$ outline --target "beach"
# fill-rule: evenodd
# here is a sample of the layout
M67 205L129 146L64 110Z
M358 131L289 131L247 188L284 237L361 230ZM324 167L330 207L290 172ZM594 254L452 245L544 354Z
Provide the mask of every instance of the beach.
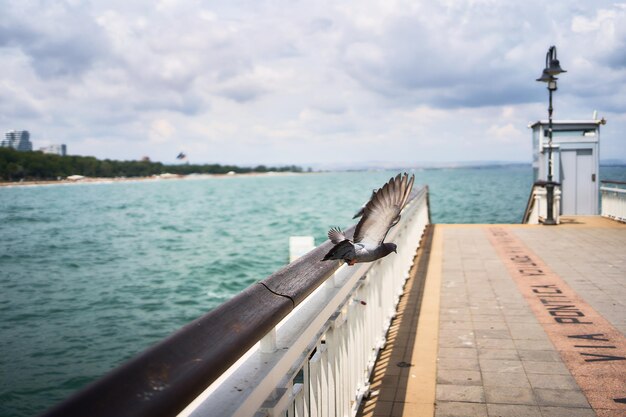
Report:
M269 171L271 172L251 173L237 173L215 174L191 174L187 175L171 174L165 174L142 177L84 177L77 179L41 180L5 181L0 181L0 187L21 187L38 186L61 185L91 184L98 183L123 183L145 181L158 181L167 180L219 178L251 177L262 176L272 176L299 175L304 173L288 172L279 172Z

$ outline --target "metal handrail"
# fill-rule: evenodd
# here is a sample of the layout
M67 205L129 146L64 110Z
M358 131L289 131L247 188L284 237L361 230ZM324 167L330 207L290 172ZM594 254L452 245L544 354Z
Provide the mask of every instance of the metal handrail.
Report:
M612 180L601 180L600 182L603 184L611 184L622 185L626 185L626 182L622 181Z
M41 417L99 417L112 416L155 417L176 415L183 409L272 329L312 292L335 273L341 264L339 261L327 262L320 261L333 245L329 240L258 283L252 285L214 310L188 324L170 336L109 373L45 413ZM411 193L410 201L428 198L427 186ZM354 232L354 225L345 232L349 238ZM392 228L389 239L393 238L395 232Z
M622 188L604 187L600 187L600 190L603 191L621 193L626 193L626 188Z

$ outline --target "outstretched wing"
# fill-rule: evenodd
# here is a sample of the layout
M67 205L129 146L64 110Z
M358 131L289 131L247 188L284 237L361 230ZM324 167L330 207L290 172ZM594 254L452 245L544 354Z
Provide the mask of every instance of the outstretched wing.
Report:
M414 181L414 174L409 180L408 173L403 175L398 174L395 178L391 178L383 187L376 191L365 207L363 216L356 227L353 240L356 243L363 243L377 246L382 243L389 230L399 219L399 214L406 203L411 192Z

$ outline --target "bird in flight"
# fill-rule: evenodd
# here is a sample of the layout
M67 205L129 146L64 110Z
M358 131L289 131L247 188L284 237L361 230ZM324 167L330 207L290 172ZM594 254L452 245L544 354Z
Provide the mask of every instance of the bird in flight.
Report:
M392 252L397 253L396 243L385 243L384 240L390 230L400 219L400 213L405 205L411 192L414 181L414 175L410 177L405 173L392 178L382 187L374 192L368 202L363 209L363 214L355 230L353 240L348 239L339 228L331 228L328 233L328 237L334 245L322 260L344 260L349 266L361 262L371 262L386 256Z

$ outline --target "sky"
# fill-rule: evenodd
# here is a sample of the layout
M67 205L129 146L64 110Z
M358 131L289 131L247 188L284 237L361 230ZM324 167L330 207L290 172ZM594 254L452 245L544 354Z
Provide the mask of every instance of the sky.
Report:
M608 121L601 131L601 159L626 159L626 2L597 0L510 1L498 0L335 0L223 0L105 0L0 0L0 130L29 130L35 148L65 142L70 154L134 161L147 155L151 160L172 163L180 151L186 153L190 163L251 164L355 164L377 162L407 164L496 160L528 163L532 157L530 123L547 117L547 85L535 81L542 73L548 48L555 44L563 73L554 97L554 119L591 119L594 110Z

